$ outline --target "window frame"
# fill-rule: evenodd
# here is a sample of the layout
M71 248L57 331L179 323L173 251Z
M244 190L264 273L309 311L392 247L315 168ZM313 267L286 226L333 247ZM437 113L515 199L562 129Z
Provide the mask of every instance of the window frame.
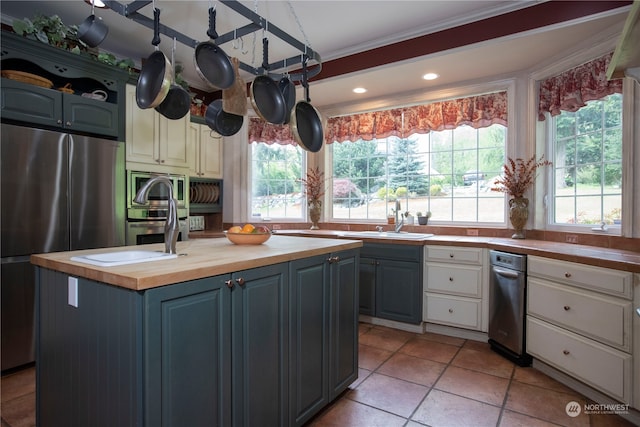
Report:
M546 210L545 221L547 229L552 231L573 232L590 232L595 231L600 226L597 224L579 224L561 223L555 222L554 214L555 208L554 186L555 182L554 174L555 170L554 166L550 166L545 172L547 185L545 189ZM555 157L553 136L553 125L554 119L549 113L545 113L545 121L544 121L546 140L545 158L552 161ZM621 235L622 224L607 224L606 229L608 234ZM625 97L623 92L622 97L622 107L623 111L622 116L622 150L621 157L624 156L624 136L625 120L624 116L625 102ZM624 174L625 166L623 157L621 162L623 179L621 191L621 196L623 199L624 187Z
M526 126L518 126L516 118L516 101L517 77L485 82L471 85L418 93L403 94L381 101L375 102L373 106L367 102L343 106L323 112L326 117L355 114L371 111L377 111L431 103L473 96L484 93L507 91L507 106L509 121L506 132L505 162L508 157L516 157L518 134L526 129ZM325 195L324 206L325 220L334 223L353 223L354 219L344 218L335 218L333 214L332 192L333 184L333 163L332 150L328 150L323 147L324 154L323 159L325 166L325 172L330 181ZM487 228L503 229L508 226L508 205L505 193L504 216L505 222L481 222L441 221L430 219L428 223L442 226L463 227L467 226ZM386 219L379 219L357 219L356 222L364 224L386 224Z

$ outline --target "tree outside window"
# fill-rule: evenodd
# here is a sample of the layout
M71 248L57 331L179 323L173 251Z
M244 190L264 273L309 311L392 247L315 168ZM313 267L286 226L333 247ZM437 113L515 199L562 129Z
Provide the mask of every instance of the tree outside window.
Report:
M572 225L599 224L603 222L609 225L620 224L622 217L622 94L612 94L600 100L590 101L576 112L563 111L552 119L552 148L554 157L552 222L559 225Z
M382 220L395 209L395 202L400 201L402 212L432 212L431 221L475 223L505 223L504 210L504 196L490 191L493 179L499 174L505 158L506 140L506 127L498 125L477 129L463 125L454 129L424 134L414 134L406 138L392 137L377 140L336 143L330 145L333 161L333 219Z

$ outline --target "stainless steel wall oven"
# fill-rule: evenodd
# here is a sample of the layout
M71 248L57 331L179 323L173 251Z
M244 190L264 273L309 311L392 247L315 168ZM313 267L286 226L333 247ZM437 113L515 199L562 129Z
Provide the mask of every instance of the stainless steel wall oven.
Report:
M149 194L149 202L145 205L140 205L133 202L137 192L148 180L157 175L166 175L172 180L174 197L177 203L180 228L179 241L187 240L189 228L188 223L188 200L187 196L189 189L186 175L161 174L138 171L127 171L127 210L126 245L137 245L155 243L162 243L164 239L164 226L168 210L168 191L166 187L157 185L152 188Z

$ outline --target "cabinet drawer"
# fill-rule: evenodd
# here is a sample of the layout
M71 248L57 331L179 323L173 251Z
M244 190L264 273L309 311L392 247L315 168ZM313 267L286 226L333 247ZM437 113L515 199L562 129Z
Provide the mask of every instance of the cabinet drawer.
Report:
M392 244L365 243L361 249L361 256L363 257L387 259L409 261L422 262L423 247L410 245Z
M528 274L532 276L542 277L585 288L595 290L617 296L621 296L631 299L633 278L631 273L601 267L597 267L575 263L544 258L533 256L528 256Z
M454 266L446 264L427 263L426 290L433 292L439 292L449 294L476 297L481 297L482 267L476 266Z
M423 316L424 320L428 322L440 323L465 328L479 330L481 329L481 300L472 299L460 297L452 297L430 293L425 293L424 311Z
M610 396L625 403L630 403L632 384L632 356L563 329L559 328L527 315L527 345L528 353L548 363Z
M568 328L578 333L589 336L606 344L613 345L624 351L631 351L631 336L632 306L630 301L619 300L614 298L585 291L581 291L568 286L558 285L538 279L530 278L528 285L528 313Z
M483 252L481 248L450 247L448 246L426 246L426 256L429 261L441 261L461 263L482 265L482 254Z

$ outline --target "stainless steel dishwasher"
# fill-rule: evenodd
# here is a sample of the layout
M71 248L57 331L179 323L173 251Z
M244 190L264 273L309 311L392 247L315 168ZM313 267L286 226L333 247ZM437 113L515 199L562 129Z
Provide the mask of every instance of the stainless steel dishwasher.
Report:
M521 366L530 366L531 358L526 352L525 316L526 304L526 255L513 254L494 250L490 250L490 285L489 308L489 328L488 335L491 348Z

